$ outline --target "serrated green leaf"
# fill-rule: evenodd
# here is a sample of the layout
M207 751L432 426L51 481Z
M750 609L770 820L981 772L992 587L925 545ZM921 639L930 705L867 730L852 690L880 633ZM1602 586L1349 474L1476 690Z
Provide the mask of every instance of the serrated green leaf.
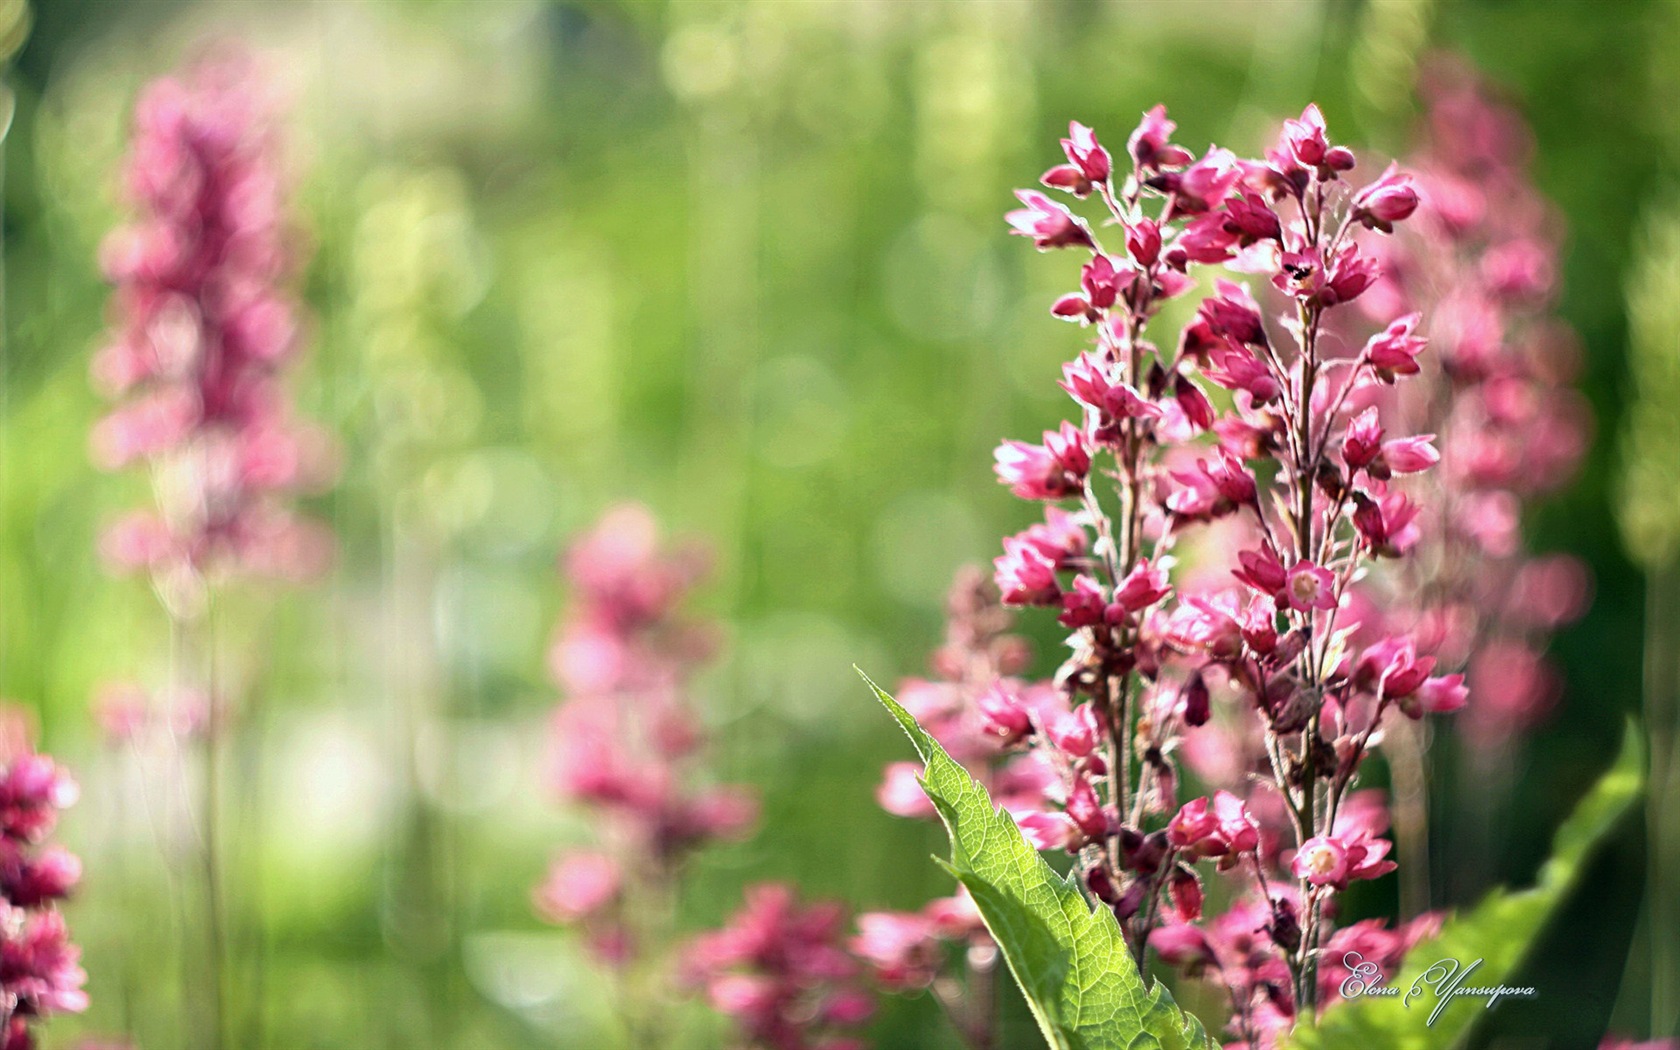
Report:
M866 681L910 737L926 765L922 785L949 832L952 855L946 866L970 892L1053 1050L1202 1050L1212 1045L1199 1020L1178 1008L1164 985L1144 981L1133 962L1113 914L1106 908L1093 911L1070 877L1058 875L1020 834L1012 818L994 807L985 789L928 734L903 707L864 675Z
M1599 843L1640 799L1644 781L1644 748L1641 734L1629 724L1617 760L1562 825L1555 836L1553 853L1543 866L1533 887L1520 891L1495 891L1470 911L1447 921L1437 936L1419 943L1409 952L1390 987L1400 989L1401 997L1365 997L1330 1007L1317 1026L1298 1026L1290 1044L1299 1049L1370 1047L1385 1050L1449 1050L1484 1013L1485 999L1464 999L1448 1005L1430 1025L1425 1022L1437 1004L1434 993L1428 989L1408 1006L1401 1004L1404 993L1437 961L1451 959L1465 966L1479 959L1483 962L1466 980L1466 986L1489 987L1511 980L1549 919L1577 888L1577 876ZM1324 959L1320 965L1336 965L1335 960Z

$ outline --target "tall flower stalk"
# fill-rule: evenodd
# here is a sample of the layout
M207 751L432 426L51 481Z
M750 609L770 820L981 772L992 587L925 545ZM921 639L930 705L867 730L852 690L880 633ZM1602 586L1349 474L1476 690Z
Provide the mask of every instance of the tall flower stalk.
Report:
M1443 463L1429 475L1420 524L1425 537L1398 573L1376 581L1366 629L1379 630L1385 622L1413 631L1442 667L1465 671L1476 700L1453 727L1464 743L1460 767L1481 786L1469 802L1483 825L1482 834L1467 837L1476 847L1445 864L1459 898L1483 887L1495 814L1509 790L1514 749L1526 733L1550 715L1561 696L1561 680L1544 654L1552 632L1584 613L1590 587L1586 567L1569 555L1534 556L1521 533L1523 511L1572 480L1589 436L1590 414L1573 383L1580 353L1574 333L1550 311L1557 291L1558 219L1528 177L1533 138L1516 111L1496 100L1467 68L1435 58L1421 79L1425 106L1422 140L1410 155L1424 203L1400 236L1382 241L1383 278L1361 302L1378 321L1407 309L1425 312L1436 364L1395 394L1387 410L1408 428L1438 433ZM1413 786L1420 797L1395 811L1404 850L1421 860L1427 839L1420 740L1407 733L1393 757L1396 784ZM1403 911L1415 912L1429 906L1428 864L1410 865L1402 881Z
M1214 146L1199 157L1170 141L1175 127L1159 106L1131 134L1125 173L1089 128L1074 123L1043 186L1094 208L1094 219L1041 191L1022 190L1009 224L1042 251L1068 250L1082 257L1078 288L1054 302L1051 313L1092 333L1092 345L1061 370L1078 414L1034 442L1008 441L997 450L997 476L1019 498L1048 505L1046 521L1004 541L995 576L1005 604L1057 609L1071 652L1048 690L1003 682L975 703L983 731L1007 752L1030 751L1050 774L1034 812L1017 813L1020 828L1039 848L1067 850L1091 896L1112 908L1140 965L1152 945L1163 960L1217 979L1231 999L1233 1033L1257 1047L1333 998L1335 981L1318 967L1324 950L1359 943L1387 969L1430 920L1392 931L1370 922L1333 929L1335 902L1350 883L1394 870L1381 796L1355 789L1364 760L1394 721L1458 709L1468 698L1461 675L1438 675L1410 633L1386 633L1357 646L1353 584L1418 544L1420 511L1403 482L1440 460L1431 434L1409 433L1391 409L1392 389L1420 372L1422 317L1398 316L1362 345L1346 342L1337 326L1382 273L1370 243L1412 216L1419 199L1412 177L1392 166L1360 187L1349 182L1357 158L1331 140L1316 106L1289 122L1264 158L1246 159ZM1157 341L1158 316L1209 267L1260 278L1256 288L1220 276L1172 341ZM1203 860L1214 860L1241 893L1225 913L1203 922ZM1220 791L1181 801L1181 755Z
M171 628L174 677L160 702L203 704L203 786L198 820L205 914L204 980L187 982L205 989L207 1044L228 1045L232 1025L219 809L223 792L221 762L228 708L214 628L216 596L235 579L248 576L301 578L321 569L331 545L324 528L292 512L289 498L322 482L323 438L294 416L282 376L299 351L297 310L286 285L295 264L271 115L249 59L224 53L148 85L137 104L124 184L136 217L104 242L101 263L114 286L112 332L93 362L94 383L118 402L92 431L93 457L105 469L144 468L152 481L152 506L128 514L105 533L101 548L114 567L148 573Z
M566 553L563 566L574 597L550 650L550 671L565 697L554 716L553 786L563 799L590 812L597 844L560 853L536 893L537 908L547 919L581 928L593 953L610 969L622 989L621 1018L634 1046L663 1045L675 979L677 893L687 860L709 842L745 836L756 822L757 800L742 788L703 784L697 775L704 738L689 692L690 678L708 659L715 644L711 627L684 617L678 608L703 572L704 558L696 548L667 550L653 518L643 507L627 505L612 509Z

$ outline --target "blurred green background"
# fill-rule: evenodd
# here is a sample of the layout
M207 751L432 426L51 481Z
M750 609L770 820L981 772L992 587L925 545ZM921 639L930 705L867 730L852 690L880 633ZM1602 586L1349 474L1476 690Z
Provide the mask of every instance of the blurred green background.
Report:
M136 1035L144 1047L182 1046L179 871L181 833L131 757L101 742L88 705L99 683L157 672L165 628L144 583L109 579L92 554L99 523L146 498L142 478L102 476L88 465L87 430L101 408L86 375L106 309L95 246L120 215L114 177L135 89L220 34L255 44L288 100L298 220L316 249L307 277L312 349L296 380L303 408L341 435L344 475L320 506L342 544L334 576L316 588L239 596L225 618L240 680L261 684L231 836L241 953L260 962L268 997L245 1031L273 1047L590 1047L611 1045L588 962L530 913L529 894L553 848L585 833L547 797L541 774L547 632L563 600L552 565L565 538L622 497L648 502L673 530L714 542L718 568L701 604L728 624L727 660L704 682L722 777L755 783L767 799L759 837L706 855L685 891L684 920L698 927L733 910L743 881L782 877L861 907L912 906L943 889L933 829L887 817L871 798L881 764L907 748L850 672L854 661L882 680L923 670L952 569L984 558L1031 513L991 479L991 447L1062 418L1056 372L1081 337L1044 314L1070 272L1005 235L1000 214L1049 161L1070 117L1118 143L1149 104L1167 102L1186 144L1257 148L1281 119L1317 99L1338 139L1397 152L1408 142L1413 60L1437 46L1465 53L1522 106L1537 134L1536 178L1569 222L1561 313L1580 332L1599 438L1578 484L1531 517L1534 546L1580 553L1598 581L1592 613L1557 639L1568 701L1525 753L1500 876L1530 878L1556 821L1613 751L1625 713L1640 707L1642 580L1622 553L1613 510L1616 435L1628 399L1624 281L1638 254L1643 208L1665 192L1680 134L1669 86L1680 66L1673 4L1469 2L798 2L548 3L518 0L131 3L43 2L8 78L18 100L5 161L6 344L0 448L0 694L38 711L45 746L78 771L86 793L62 833L87 861L86 883L69 913L91 974L92 1011L51 1022L49 1045L71 1045L76 1032ZM926 1000L892 1006L876 1029L882 1047L954 1046ZM1453 836L1452 784L1435 791L1438 835ZM1035 623L1045 671L1056 662L1049 618ZM1618 1009L1636 1026L1646 1006L1633 991Z

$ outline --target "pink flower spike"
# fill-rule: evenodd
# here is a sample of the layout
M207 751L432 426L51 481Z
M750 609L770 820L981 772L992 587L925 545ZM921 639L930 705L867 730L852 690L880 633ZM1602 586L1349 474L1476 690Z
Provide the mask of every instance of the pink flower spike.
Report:
M1303 611L1335 609L1338 603L1334 578L1329 570L1302 560L1290 569L1286 590L1287 599L1293 608Z

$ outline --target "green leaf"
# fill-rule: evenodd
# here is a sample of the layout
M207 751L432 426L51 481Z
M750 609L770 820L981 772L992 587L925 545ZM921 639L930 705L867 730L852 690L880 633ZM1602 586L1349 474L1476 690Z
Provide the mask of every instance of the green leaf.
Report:
M1163 985L1143 980L1133 962L1111 910L1091 908L1070 877L1059 876L1022 836L1011 817L995 808L985 790L895 700L863 675L882 703L898 719L926 764L922 785L949 832L952 855L947 867L972 895L1050 1046L1056 1050L1198 1050L1212 1045L1198 1019L1181 1011Z
M1447 921L1438 935L1413 947L1390 986L1403 994L1395 997L1364 997L1332 1006L1317 1026L1300 1026L1293 1034L1292 1046L1302 1049L1370 1047L1386 1050L1445 1050L1455 1044L1485 1012L1485 998L1469 998L1449 1004L1430 1025L1425 1023L1438 1000L1428 987L1406 1007L1401 999L1429 967L1441 960L1455 960L1466 967L1479 958L1483 963L1466 978L1464 987L1489 987L1511 981L1552 915L1580 888L1578 875L1595 850L1641 798L1644 780L1644 746L1640 732L1629 724L1617 760L1557 831L1552 855L1542 867L1533 887L1520 891L1495 891L1470 911ZM1320 966L1339 965L1335 960L1323 959Z

